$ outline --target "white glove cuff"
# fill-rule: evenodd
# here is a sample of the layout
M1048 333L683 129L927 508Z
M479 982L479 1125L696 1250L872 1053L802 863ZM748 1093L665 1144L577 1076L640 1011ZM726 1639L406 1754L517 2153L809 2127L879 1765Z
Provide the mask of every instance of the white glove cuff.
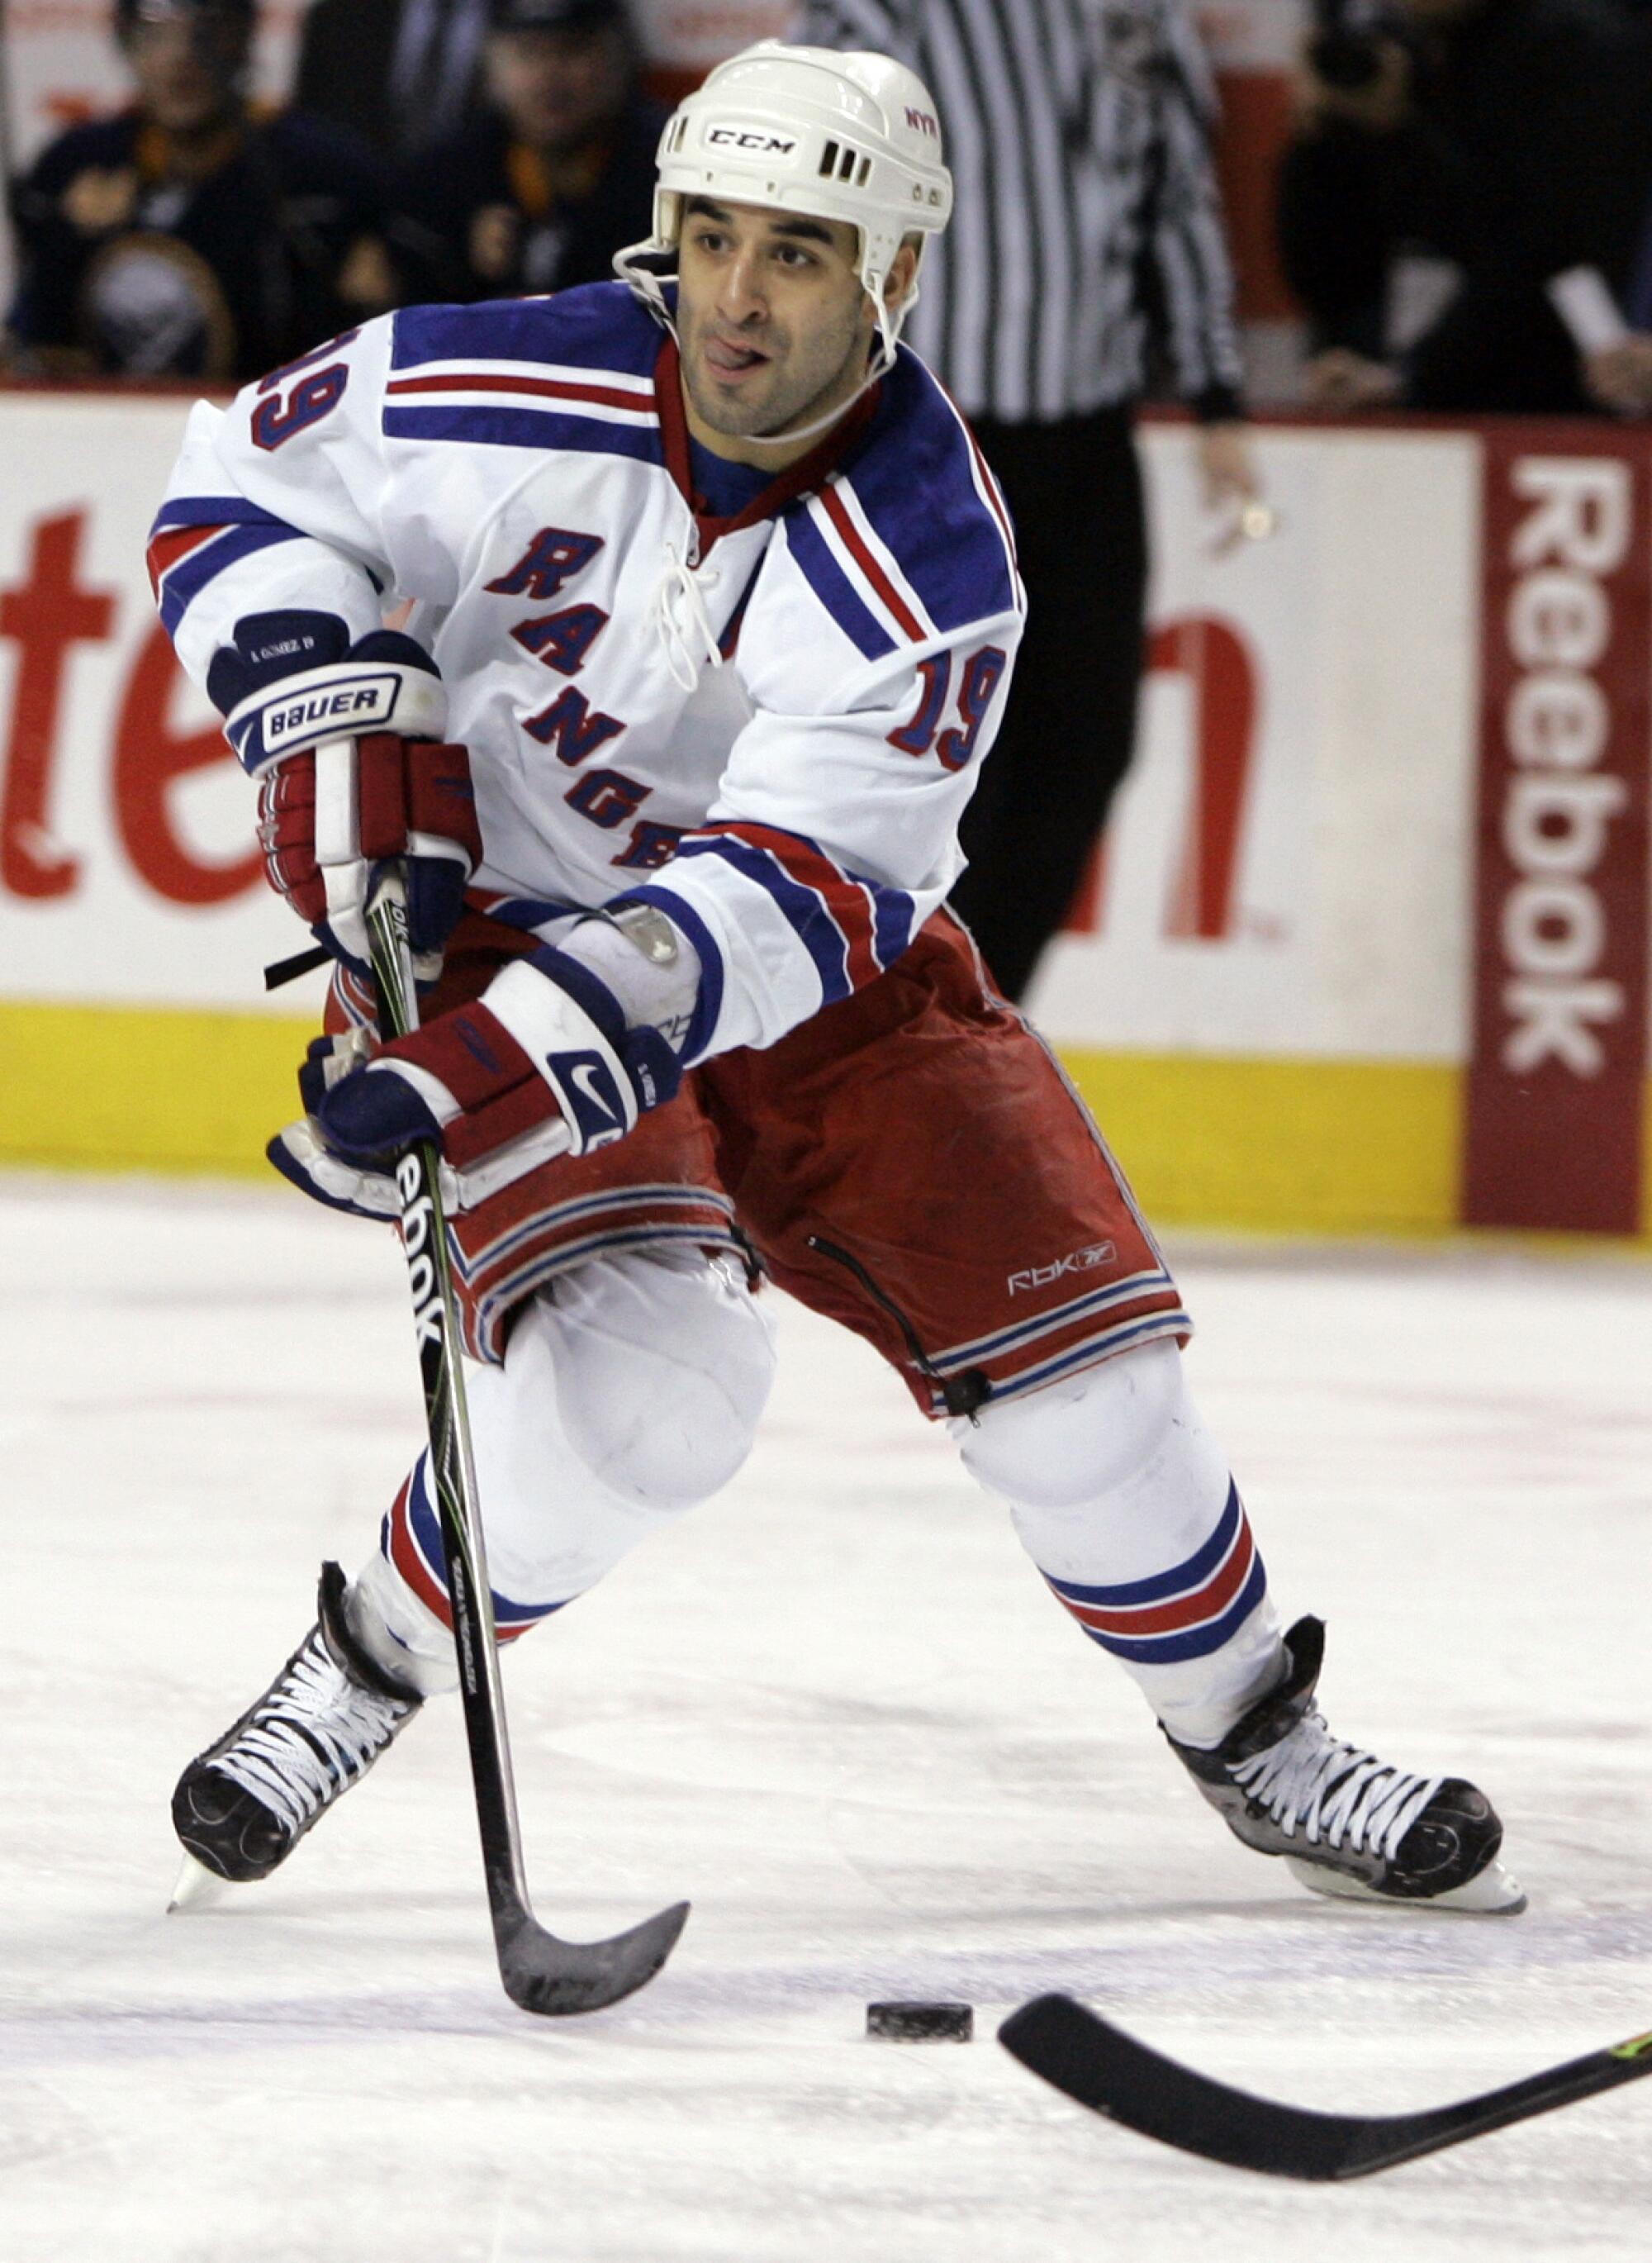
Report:
M550 1055L571 1049L598 1050L618 1067L617 1059L601 1030L574 999L528 963L521 959L511 962L487 985L483 1001L543 1074Z
M548 976L520 959L507 966L487 987L483 1001L528 1056L554 1096L567 1132L569 1152L579 1155L618 1140L635 1125L639 1111L638 1095L627 1066L596 1023L573 997Z
M441 739L446 729L447 696L440 678L424 669L386 662L345 661L307 670L258 691L239 704L226 719L225 733L246 769L256 777L285 757L333 739L390 729L403 736Z

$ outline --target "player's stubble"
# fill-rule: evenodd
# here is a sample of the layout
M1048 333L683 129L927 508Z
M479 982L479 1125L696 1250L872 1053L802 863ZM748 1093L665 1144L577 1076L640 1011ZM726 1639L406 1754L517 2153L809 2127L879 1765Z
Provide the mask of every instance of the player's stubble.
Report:
M769 320L736 330L718 322L713 312L698 312L685 293L679 300L679 322L683 381L696 415L712 430L729 438L777 437L828 406L833 395L848 400L863 373L869 347L869 326L859 311L864 295L857 282L840 307L791 327ZM758 349L769 358L766 366L741 389L720 382L704 356L708 342L721 337Z

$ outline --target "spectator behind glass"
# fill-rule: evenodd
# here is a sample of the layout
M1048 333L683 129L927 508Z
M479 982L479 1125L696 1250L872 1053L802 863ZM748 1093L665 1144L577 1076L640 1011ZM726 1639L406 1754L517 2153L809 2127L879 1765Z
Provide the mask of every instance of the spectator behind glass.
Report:
M655 151L667 114L638 90L637 51L628 19L618 0L494 0L484 65L488 106L406 171L396 192L392 242L406 297L458 301L552 291L610 277L613 253L651 230Z
M315 0L304 20L295 95L299 106L362 136L388 161L404 160L453 131L479 103L480 56L487 26L488 0Z
M1299 127L1281 168L1278 214L1285 272L1309 315L1318 351L1307 372L1309 399L1345 408L1398 405L1447 411L1573 412L1606 404L1591 353L1562 321L1548 286L1569 270L1593 270L1623 304L1634 275L1652 167L1647 25L1605 0L1399 0L1372 25L1364 83L1332 85L1315 66L1313 46L1299 83ZM1454 263L1461 280L1444 310L1399 354L1387 329L1389 293L1399 253L1416 247Z
M134 83L134 105L113 118L75 127L50 144L13 192L22 275L9 319L8 360L46 376L90 373L242 381L301 354L377 305L369 271L373 235L382 219L380 187L366 151L295 111L255 115L242 91L256 14L254 0L119 0L114 30Z

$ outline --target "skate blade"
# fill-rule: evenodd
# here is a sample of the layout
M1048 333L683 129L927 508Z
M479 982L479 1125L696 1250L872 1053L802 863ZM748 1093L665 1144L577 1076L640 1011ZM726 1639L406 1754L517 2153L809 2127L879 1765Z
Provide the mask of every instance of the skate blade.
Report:
M232 1891L231 1883L208 1869L185 1851L167 1909L169 1914L206 1909L221 1904Z
M1496 1860L1468 1883L1439 1895L1424 1898L1398 1898L1380 1893L1363 1882L1324 1866L1286 1855L1286 1866L1301 1884L1323 1897L1354 1900L1388 1909L1413 1912L1449 1912L1472 1914L1514 1915L1527 1906L1527 1896L1511 1873Z

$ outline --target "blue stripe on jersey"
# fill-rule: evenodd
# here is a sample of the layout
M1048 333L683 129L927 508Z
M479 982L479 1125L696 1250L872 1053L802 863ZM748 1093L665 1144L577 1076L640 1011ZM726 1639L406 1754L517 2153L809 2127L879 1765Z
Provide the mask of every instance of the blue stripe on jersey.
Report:
M818 891L792 878L772 856L732 835L711 838L689 838L676 851L678 859L696 856L717 856L763 889L771 896L810 954L821 983L823 1004L851 995L848 942Z
M177 497L162 505L150 530L150 536L164 531L203 525L256 524L285 527L288 524L245 499L233 496ZM289 528L289 532L299 533L300 530Z
M276 519L264 523L237 526L213 541L205 544L168 572L162 580L160 612L166 631L174 637L190 604L223 569L264 548L303 538L299 531Z
M881 658L896 649L895 641L865 605L838 564L805 504L790 508L783 517L789 546L807 582L838 625L869 661Z
M503 898L487 906L485 915L523 932L534 932L552 921L573 915L589 915L587 907L568 902L521 898Z
M939 630L948 632L1014 610L1016 600L1010 557L998 517L975 488L971 445L959 418L923 364L903 346L864 449L851 463L845 478L869 523L895 559Z
M718 648L725 661L733 658L746 614L767 558L767 549L759 554L747 584L718 639Z
M476 407L407 408L386 406L382 417L382 430L388 437L437 440L550 451L607 453L664 466L663 439L657 425L630 426L557 412Z
M1129 1608L1163 1601L1203 1584L1225 1556L1237 1534L1242 1513L1236 1484L1230 1479L1226 1505L1210 1538L1191 1557L1168 1572L1143 1580L1115 1586L1088 1587L1046 1575L1063 1597L1081 1603L1120 1609Z
M699 991L682 1052L684 1066L696 1063L709 1045L721 1011L725 981L724 957L701 915L668 886L647 885L626 891L614 904L635 902L653 904L683 931L699 956L701 972Z
M874 909L874 949L883 968L890 968L909 946L913 935L917 907L912 896L852 874L872 892Z
M624 285L616 282L580 286L547 300L503 300L467 306L437 305L404 308L393 317L392 365L398 372L439 361L487 360L559 365L651 379L663 343L660 328Z

